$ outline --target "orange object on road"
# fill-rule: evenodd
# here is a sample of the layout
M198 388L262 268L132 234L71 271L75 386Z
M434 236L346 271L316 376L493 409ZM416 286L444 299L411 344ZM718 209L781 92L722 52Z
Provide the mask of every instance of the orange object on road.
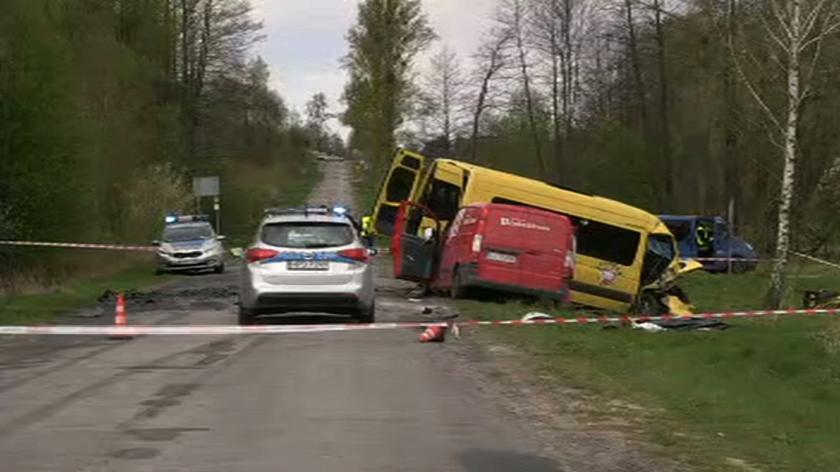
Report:
M116 300L115 319L115 327L126 328L128 324L126 305L123 293L119 293ZM126 334L116 334L109 336L109 339L122 340L132 339L133 336Z
M430 326L422 333L419 339L421 343L432 342L445 342L446 326Z

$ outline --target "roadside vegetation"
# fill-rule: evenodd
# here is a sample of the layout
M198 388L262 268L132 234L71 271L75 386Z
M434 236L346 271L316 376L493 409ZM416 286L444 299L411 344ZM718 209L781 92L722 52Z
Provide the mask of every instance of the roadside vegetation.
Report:
M89 307L106 291L124 292L162 283L170 280L171 276L154 276L154 264L147 260L136 259L119 270L108 272L98 276L78 278L46 290L41 286L29 293L24 292L0 297L0 325L33 324L48 322L56 316L78 308ZM104 316L112 316L111 310Z
M840 443L840 428L836 419L840 413L840 317L781 316L758 319L726 321L733 326L727 331L650 333L626 328L606 330L599 326L484 328L466 333L487 342L508 343L527 353L537 373L567 387L578 387L609 399L617 399L643 407L613 410L609 413L624 417L651 441L700 470L785 470L834 471L840 458L840 451L832 445ZM763 268L755 273L731 275L691 274L681 284L701 311L727 311L759 307L769 278L769 270ZM800 307L803 290L840 286L840 271L810 264L795 266L794 289L786 298L786 306ZM517 319L532 310L558 314L538 304L458 302L463 319Z

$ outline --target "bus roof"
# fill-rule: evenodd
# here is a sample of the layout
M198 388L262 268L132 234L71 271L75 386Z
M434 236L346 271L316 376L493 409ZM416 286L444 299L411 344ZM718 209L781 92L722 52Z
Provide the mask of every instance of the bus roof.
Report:
M574 200L574 204L598 213L609 213L621 218L631 220L635 225L650 231L663 224L660 218L653 214L637 207L604 197L585 193L549 184L542 181L452 159L436 159L438 166L454 166L467 170L474 175L494 176L506 180L520 189L524 190L528 189L542 193L554 193L558 195L562 194L564 198ZM584 217L588 215L578 215Z

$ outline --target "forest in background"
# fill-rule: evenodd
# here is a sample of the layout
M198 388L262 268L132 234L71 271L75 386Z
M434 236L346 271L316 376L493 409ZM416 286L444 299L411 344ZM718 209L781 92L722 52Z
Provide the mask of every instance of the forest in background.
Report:
M729 201L734 199L737 228L767 254L772 252L783 160L779 138L745 84L753 86L779 117L785 116L785 70L766 30L769 2L736 0L502 0L481 46L469 57L459 57L434 37L423 15L420 1L403 0L405 13L414 10L413 43L394 46L417 68L424 50L432 57L422 76L401 73L404 67L397 67L400 100L395 112L393 145L398 142L436 156L452 156L623 200L657 213L727 214ZM840 186L840 84L834 79L840 71L840 35L835 31L826 37L799 123L799 166L796 179L795 217L797 222L796 245L809 252L838 253L839 198L827 191ZM385 90L385 75L350 82L344 94L349 106L345 122L353 129L350 145L378 157L384 153L371 144L376 132L354 118L377 104L357 91L364 86ZM377 57L385 45L355 41L352 30L348 70L364 78L364 62L354 57ZM357 28L373 32L377 26L373 7L382 1L367 1Z
M287 108L282 98L269 88L269 67L253 53L253 47L261 38L261 24L252 17L250 2L240 0L6 0L0 20L0 239L141 243L146 245L157 234L165 211L195 211L191 185L192 176L218 175L222 178L223 230L239 234L251 231L253 220L267 204L282 204L288 186L300 186L314 179L317 170L308 163L307 152L324 142L324 126L312 126ZM95 273L124 259L93 253L71 253L64 251L4 249L0 251L0 289L12 290L22 281L47 284L79 270Z

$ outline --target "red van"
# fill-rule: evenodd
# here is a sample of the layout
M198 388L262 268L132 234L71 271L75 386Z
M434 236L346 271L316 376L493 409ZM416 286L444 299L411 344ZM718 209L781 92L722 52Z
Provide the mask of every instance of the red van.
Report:
M500 204L479 204L461 208L442 239L417 237L411 233L411 219L418 220L417 209L426 217L435 217L421 208L408 209L405 203L397 219L397 230L392 241L395 273L398 278L427 282L434 291L450 291L455 298L463 297L471 289L478 288L567 301L569 290L569 284L574 274L575 248L574 229L568 217L542 210L520 206Z

